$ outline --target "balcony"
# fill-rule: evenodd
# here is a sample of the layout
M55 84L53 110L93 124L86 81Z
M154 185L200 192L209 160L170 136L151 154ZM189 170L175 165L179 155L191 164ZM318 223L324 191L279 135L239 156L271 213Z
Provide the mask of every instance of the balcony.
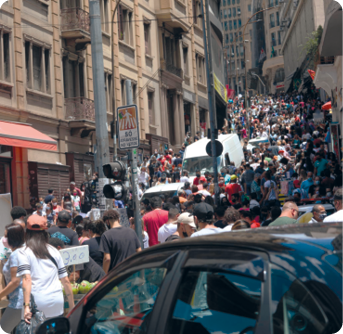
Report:
M65 98L65 120L72 122L90 122L95 123L95 112L94 101L83 97L73 97L71 98Z
M186 0L158 0L158 5L159 9L157 9L156 14L157 19L160 23L167 22L169 27L173 28L175 33L188 32L191 26L190 21L187 15L187 4ZM197 18L196 24L201 26L201 19Z
M182 73L182 69L175 66L175 65L168 63L166 63L165 66L166 71L167 71L177 76L182 79L183 77Z
M78 43L90 43L90 22L89 13L79 8L67 8L65 9L61 9L61 26L62 38L69 39L74 39Z

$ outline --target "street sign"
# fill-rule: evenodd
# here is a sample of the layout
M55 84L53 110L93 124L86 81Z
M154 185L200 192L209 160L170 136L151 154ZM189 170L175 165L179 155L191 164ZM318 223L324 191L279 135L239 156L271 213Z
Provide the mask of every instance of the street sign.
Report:
M136 105L131 105L127 106L124 106L117 108L117 125L118 129L117 134L118 132L119 149L129 149L138 148L140 144L139 132L138 110Z
M216 157L220 156L221 155L223 151L223 147L222 143L217 140L215 140L216 152ZM211 142L210 140L206 146L206 152L211 158L212 156L212 149Z

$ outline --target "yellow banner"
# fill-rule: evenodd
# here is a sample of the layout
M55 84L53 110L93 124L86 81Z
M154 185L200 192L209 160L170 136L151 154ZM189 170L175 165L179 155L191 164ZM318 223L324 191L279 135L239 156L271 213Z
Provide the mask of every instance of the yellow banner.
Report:
M227 92L225 87L216 76L213 72L214 78L214 85L215 89L220 96L222 97L225 102L227 102Z

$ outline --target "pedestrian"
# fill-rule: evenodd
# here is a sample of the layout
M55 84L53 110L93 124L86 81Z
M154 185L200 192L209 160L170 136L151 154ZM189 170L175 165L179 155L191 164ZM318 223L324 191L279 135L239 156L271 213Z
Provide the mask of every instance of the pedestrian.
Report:
M48 189L48 194L44 199L44 203L47 204L51 202L54 197L54 190L52 189Z
M65 210L63 210L58 213L57 223L58 224L51 227L47 231L52 238L56 238L61 239L64 243L65 245L70 246L75 246L79 245L78 236L76 232L69 228L68 227L69 222L70 224L71 218L70 213Z
M20 323L21 319L23 303L23 294L21 280L17 275L19 250L24 246L24 230L22 226L16 223L11 223L5 227L5 236L2 240L5 246L11 250L11 253L3 267L2 272L5 279L6 286L0 293L0 299L3 299L3 297L8 296L8 305L1 317L0 324L0 330L10 334L19 323Z
M169 236L176 232L177 228L177 226L175 223L180 214L180 211L175 206L168 209L168 221L159 228L158 233L158 239L159 243L164 243Z
M234 174L235 175L231 175L230 183L226 186L225 190L229 198L229 200L231 204L236 204L232 201L233 197L232 199L233 194L238 194L242 192L242 188L241 187L237 182L238 179L236 175Z
M297 219L299 215L299 210L297 205L293 202L289 201L284 204L282 210L281 215L271 223L270 222L269 226L274 226L292 224L297 224Z
M89 255L101 268L103 264L103 253L99 250L101 237L107 230L107 228L105 224L102 219L99 219L89 224L89 227L92 232L92 237L88 240L83 241L83 246L88 245L89 251Z
M10 213L12 220L19 219L23 219L27 216L27 212L26 211L23 207L19 206L15 206L11 209Z
M329 216L324 219L324 223L337 222L342 222L343 220L343 189L341 188L340 187L334 194L334 199L333 197L334 205L336 211L335 213Z
M198 227L198 231L191 235L191 237L195 237L213 234L221 233L223 230L214 225L214 211L212 206L206 203L202 202L194 206L193 214L195 218L195 222L197 227Z
M32 294L39 311L43 312L47 318L62 316L64 312L64 301L62 287L63 286L69 305L70 310L74 307L74 300L71 286L65 266L60 252L48 244L49 236L47 232L47 223L45 218L35 215L28 217L25 238L25 246L19 249L17 276L22 279L22 284L24 304L23 318L28 323L32 316L30 305Z
M144 215L142 219L143 219L145 227L149 237L149 246L152 246L158 244L158 231L160 227L168 221L168 211L162 210L162 202L161 198L156 196L150 199L150 204L153 210L153 211L150 212Z
M169 242L171 241L178 240L191 237L196 230L196 226L194 220L194 216L188 212L187 212L180 214L174 224L176 224L176 231L165 240L165 242Z
M313 206L312 211L313 216L309 222L310 223L323 223L323 221L327 215L326 210L324 206L319 204L317 204Z
M110 229L101 235L99 250L104 254L103 259L103 269L106 274L118 264L124 260L131 255L137 252L141 251L141 246L138 238L135 232L131 228L120 225L120 216L118 211L114 210L106 210L103 215L103 219L104 223L110 226Z

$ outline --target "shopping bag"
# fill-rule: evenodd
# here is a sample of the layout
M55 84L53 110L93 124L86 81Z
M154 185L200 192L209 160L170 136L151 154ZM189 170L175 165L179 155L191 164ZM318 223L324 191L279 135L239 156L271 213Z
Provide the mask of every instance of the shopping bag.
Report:
M37 328L46 320L46 318L43 312L38 310L32 294L31 295L31 309L32 317L29 324L22 320L16 329L16 334L33 334L35 333Z

